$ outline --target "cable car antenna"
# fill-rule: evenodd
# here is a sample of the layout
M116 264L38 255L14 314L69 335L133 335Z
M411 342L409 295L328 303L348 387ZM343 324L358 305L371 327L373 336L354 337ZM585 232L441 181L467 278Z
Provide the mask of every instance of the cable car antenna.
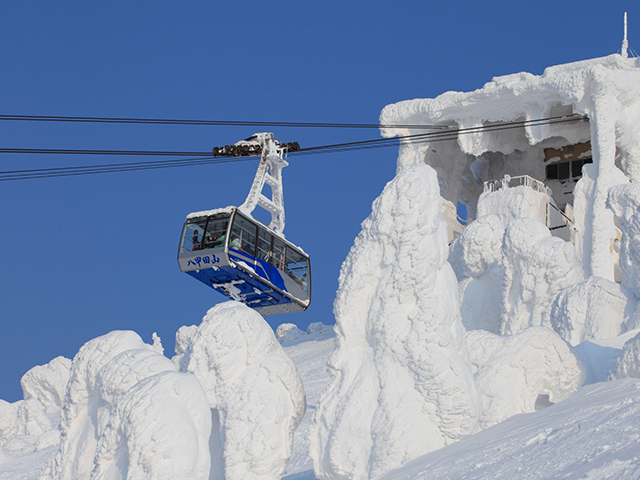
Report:
M624 15L624 34L623 38L621 54L623 58L628 58L628 47L627 26L627 12L625 12Z

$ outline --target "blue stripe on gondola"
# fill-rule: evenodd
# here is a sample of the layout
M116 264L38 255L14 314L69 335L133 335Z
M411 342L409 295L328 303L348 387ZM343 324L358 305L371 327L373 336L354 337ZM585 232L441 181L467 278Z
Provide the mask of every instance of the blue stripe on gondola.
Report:
M285 292L288 292L283 279L278 269L274 267L268 262L264 260L258 259L244 252L233 249L229 249L229 258L236 262L242 261L249 265L255 271L257 275L268 280L279 289Z
M229 266L224 266L215 270L210 268L197 271L191 271L185 272L231 299L235 299L225 291L221 284L227 284L236 281L243 281L234 285L240 292L245 304L253 308L291 303L293 301L259 281L240 269Z

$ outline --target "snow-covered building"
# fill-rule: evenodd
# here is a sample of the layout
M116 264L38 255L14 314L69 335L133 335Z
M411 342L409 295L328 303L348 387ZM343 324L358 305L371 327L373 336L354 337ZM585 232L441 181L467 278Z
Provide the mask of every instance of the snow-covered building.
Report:
M448 221L450 241L459 235L464 227L456 220L456 207L465 204L468 214L467 223L484 214L495 213L507 224L510 208L512 217L529 216L546 224L553 235L575 242L577 256L586 278L595 275L620 282L617 253L620 243L620 232L616 227L613 213L606 205L608 191L613 186L640 179L640 59L615 54L610 56L550 67L540 77L529 73L519 73L495 78L480 89L472 92L447 92L433 99L408 100L387 106L381 113L382 134L386 137L398 136L401 140L398 170L410 164L425 163L437 170L443 204L442 215Z

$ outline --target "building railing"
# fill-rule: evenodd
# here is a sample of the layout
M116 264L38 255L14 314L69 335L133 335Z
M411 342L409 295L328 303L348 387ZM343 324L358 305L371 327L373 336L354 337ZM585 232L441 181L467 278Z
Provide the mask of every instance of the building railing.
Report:
M547 194L551 199L552 193L551 189L542 182L527 175L512 177L506 174L503 179L496 180L492 180L484 182L483 192L495 192L499 190L521 186L525 186L531 188L536 191Z

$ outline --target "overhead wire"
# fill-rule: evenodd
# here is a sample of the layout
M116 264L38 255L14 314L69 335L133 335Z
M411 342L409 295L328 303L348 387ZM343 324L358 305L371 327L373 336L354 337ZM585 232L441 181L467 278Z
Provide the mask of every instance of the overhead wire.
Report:
M211 152L202 151L198 152L163 151L129 150L85 150L63 149L33 149L11 148L0 148L0 153L12 153L23 154L27 153L36 154L41 154L92 155L101 155L118 156L122 155L133 156L188 156L196 157L205 156L212 156Z
M145 170L190 166L251 160L251 157L231 158L227 157L213 158L210 156L206 157L194 158L184 160L178 159L156 162L147 162L129 163L71 167L64 167L45 169L17 170L4 172L0 172L0 181L33 179L38 178L47 178L82 175L119 172Z
M412 143L427 143L437 141L455 140L459 134L470 134L512 129L519 128L525 126L539 126L570 122L583 121L588 117L581 115L569 115L511 122L503 122L492 124L488 124L472 127L454 129L444 132L432 132L398 136L389 138L377 139L324 146L304 148L297 152L294 151L295 155L321 151L344 151L344 149L355 150L372 145L378 145L387 143L395 145L398 140L411 140Z
M248 126L271 127L316 128L349 128L356 129L381 128L399 128L432 129L441 130L449 127L440 125L384 125L368 123L295 122L253 121L213 120L167 119L133 118L119 117L93 117L71 116L39 116L17 115L0 115L0 120L19 121L60 122L89 123L147 124L160 125L190 125L213 126Z
M0 153L33 153L99 155L133 155L190 156L196 158L178 159L160 161L142 162L42 169L17 170L0 172L0 181L17 180L93 174L156 169L250 160L258 156L233 157L229 156L214 156L209 152L140 151L47 149L32 149L0 148ZM474 127L452 129L445 132L430 132L393 137L305 148L299 151L290 153L290 155L304 155L322 153L330 153L388 147L397 145L399 141L410 141L418 144L454 140L461 134L468 134L512 129L527 126L538 126L586 120L586 115L569 115L513 122L502 122Z

